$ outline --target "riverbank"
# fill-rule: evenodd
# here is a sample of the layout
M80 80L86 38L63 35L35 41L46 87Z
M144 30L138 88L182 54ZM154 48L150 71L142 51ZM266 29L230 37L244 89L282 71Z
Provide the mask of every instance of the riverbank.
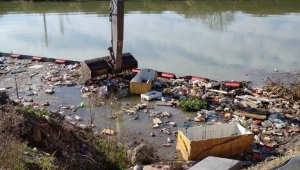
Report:
M255 139L254 143L258 144L265 143L272 144L272 151L278 150L277 146L285 146L280 143L289 142L290 137L295 138L298 134L297 128L299 124L297 120L298 115L297 108L298 99L294 97L293 101L289 98L287 94L280 92L281 86L271 90L265 89L261 91L259 89L247 87L252 91L245 91L245 85L239 87L235 89L230 89L212 92L211 88L207 88L201 96L200 92L198 98L203 99L203 95L210 91L206 98L210 100L211 111L214 111L217 117L216 119L206 119L204 114L203 120L194 112L183 112L182 108L166 106L159 106L162 100L147 101L141 100L140 96L128 95L128 88L118 89L112 98L99 98L99 89L104 86L107 86L110 81L105 78L97 78L85 84L80 84L80 66L76 63L65 65L43 62L6 58L1 66L10 68L9 72L1 75L0 87L7 91L11 99L24 105L32 107L37 110L42 109L48 111L52 115L57 115L73 126L80 128L94 127L94 131L100 132L105 128L113 129L118 134L124 134L128 133L130 137L124 142L128 146L133 147L144 141L153 145L159 156L164 158L164 160L182 160L180 152L176 151L176 132L178 128L182 128L188 121L192 126L223 123L235 121L250 129L257 135ZM235 117L238 113L231 108L238 110L244 108L256 108L260 105L251 102L252 99L258 100L266 97L268 98L273 97L283 99L278 103L268 103L273 114L284 116L277 118L285 122L285 127L270 129L263 124L260 126L253 126L255 118L249 119L247 114ZM192 93L193 83L183 79L168 79L160 78L158 81L161 87L155 90L160 89L163 93L165 98L179 100L182 96L191 97ZM255 157L251 151L240 155L237 159L241 160L244 166L248 167L261 161ZM236 90L239 96L244 96L244 99L236 98L241 100L240 104L231 105L229 101L223 109L221 100L230 101L234 100L231 95L224 95L224 93L232 93L231 90ZM121 76L113 79L116 86L128 87L129 80ZM152 124L153 117L158 117L165 123L155 130L148 125ZM126 110L133 108L138 104L143 104L146 108L137 110L134 114L129 114ZM260 122L274 123L271 114L267 114ZM278 110L283 102L288 100L289 103L285 109ZM179 90L176 98L175 88L184 85L185 88ZM225 114L225 107L230 116L224 122ZM262 161L270 157L267 155L263 155ZM270 134L263 134L267 127ZM178 126L174 126L168 122L175 122ZM285 154L285 150L280 150L280 154ZM186 94L180 94L180 91L186 91ZM173 116L164 117L167 113ZM247 95L251 95L252 97L247 99ZM261 150L263 146L257 145ZM291 150L297 150L294 146ZM201 121L196 121L196 117ZM278 145L273 145L275 141ZM137 119L133 116L138 115ZM82 119L80 122L78 116ZM274 137L269 139L270 136Z

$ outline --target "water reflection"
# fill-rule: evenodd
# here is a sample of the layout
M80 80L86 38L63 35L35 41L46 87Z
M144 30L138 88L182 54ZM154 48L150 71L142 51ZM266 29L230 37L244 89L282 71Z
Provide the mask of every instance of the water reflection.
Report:
M44 29L45 43L48 48L48 39L47 26L46 16L44 12L43 15L43 19L44 25Z
M267 0L263 2L251 1L252 3L226 1L222 2L190 1L183 2L153 1L140 1L136 2L126 1L125 10L124 50L132 53L138 59L140 68L153 68L158 70L172 72L183 75L192 74L217 79L248 79L243 74L249 70L258 69L272 70L275 68L286 71L295 69L299 66L298 55L300 51L300 29L299 10L300 2L296 1L280 4L285 8L278 8L278 4L273 4ZM88 2L82 3L73 2L69 3L13 3L0 4L0 51L35 55L76 60L83 60L108 55L107 47L110 43L110 25L108 19L108 2ZM274 13L278 15L269 15Z
M217 12L210 15L203 15L199 16L199 19L201 19L203 23L203 24L208 26L208 28L218 30L224 30L235 20L234 17L234 12L228 11L229 12L225 12L219 13Z

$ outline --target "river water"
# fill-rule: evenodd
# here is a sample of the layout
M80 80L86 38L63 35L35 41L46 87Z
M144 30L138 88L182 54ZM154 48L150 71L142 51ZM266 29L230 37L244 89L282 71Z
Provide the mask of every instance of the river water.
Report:
M139 68L152 68L161 71L171 72L180 75L195 75L218 80L253 80L257 77L261 78L262 73L274 73L274 69L284 72L299 71L300 45L300 1L296 0L283 1L279 0L223 1L136 1L125 1L124 43L123 52L130 52L138 60ZM110 24L108 16L109 1L94 2L23 2L0 2L0 52L11 52L15 53L65 59L76 60L80 61L110 55L107 49L110 45ZM166 140L167 136L159 134L154 139L148 136L153 130L148 127L153 118L148 118L146 114L140 112L140 119L132 121L132 115L119 116L113 128L118 130L125 129L135 133L142 132L139 138L146 138L150 142L159 146ZM63 91L70 95L67 100L63 100L65 96L61 96L64 105L81 103L79 87L71 88L60 88L58 92ZM156 107L153 111L168 111L176 117L171 119L177 122L180 127L187 116L193 117L194 113L183 113L179 110L167 107ZM77 114L83 117L83 122L88 124L90 113L96 112L96 119L101 122L101 110L79 109ZM136 104L141 101L138 96L132 96L120 101L124 103ZM168 160L175 154L174 147L161 149ZM104 123L98 122L100 128ZM160 133L157 129L154 133Z
M132 53L138 61L140 68L152 68L161 71L171 72L180 75L195 75L218 80L230 80L234 79L243 80L250 79L251 72L261 69L271 73L275 68L281 71L293 71L299 69L300 39L300 1L295 0L283 1L264 0L266 1L255 0L238 2L230 1L150 1L125 1L124 46L123 51ZM0 3L0 51L56 58L76 60L80 61L110 55L107 49L110 45L110 23L108 17L108 10L109 2L43 2L35 3L4 2Z

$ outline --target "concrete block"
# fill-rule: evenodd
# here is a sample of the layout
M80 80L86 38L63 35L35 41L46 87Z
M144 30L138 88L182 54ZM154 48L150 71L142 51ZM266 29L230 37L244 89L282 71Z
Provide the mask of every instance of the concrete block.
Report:
M235 160L223 158L211 156L209 156L196 164L190 168L188 169L191 170L227 170L237 170L241 169L241 162L237 160Z

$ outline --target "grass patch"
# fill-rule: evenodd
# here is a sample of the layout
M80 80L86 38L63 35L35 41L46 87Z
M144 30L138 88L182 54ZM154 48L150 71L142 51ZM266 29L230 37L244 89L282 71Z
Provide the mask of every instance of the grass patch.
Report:
M194 99L190 98L186 100L181 100L180 103L180 108L181 106L183 110L188 111L197 111L203 109L208 109L209 105L207 101L202 101L198 99Z

